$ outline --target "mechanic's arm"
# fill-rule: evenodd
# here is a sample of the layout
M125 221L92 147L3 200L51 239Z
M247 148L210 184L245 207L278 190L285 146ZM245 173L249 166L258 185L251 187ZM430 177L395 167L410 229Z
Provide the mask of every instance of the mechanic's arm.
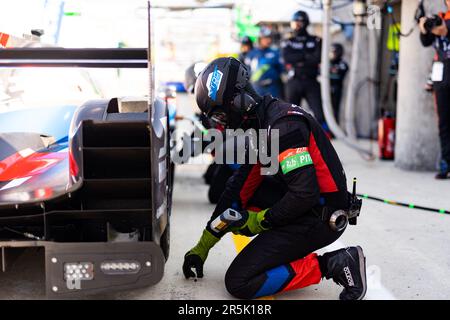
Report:
M239 169L235 171L228 181L224 191L216 206L216 207L211 217L206 226L206 229L220 238L225 232L217 234L210 228L210 224L213 220L227 209L232 208L239 211L246 207L247 203L261 183L263 178L260 173L261 168L260 164L244 164L246 165L241 165Z
M226 232L232 230L225 230L221 232L217 232L211 229L210 225L213 220L224 211L229 208L233 208L237 210L242 208L257 188L262 180L260 173L260 165L242 165L233 175L228 181L225 190L220 199L197 244L185 254L183 266L183 272L186 278L195 277L203 278L203 267L210 250L221 238ZM195 273L191 270L195 268Z
M280 74L284 72L283 58L282 60L279 50L276 54L274 61L276 71Z
M288 224L296 220L304 214L308 212L320 202L320 191L314 166L310 157L308 148L309 142L310 131L306 124L297 118L287 122L284 121L278 125L276 123L273 128L280 130L280 155L279 160L280 164L279 173L288 186L288 190L282 199L266 212L265 218L271 228Z
M339 73L340 73L340 77L342 80L342 82L345 78L349 69L348 65L346 64L348 63L343 62L343 68L340 68Z

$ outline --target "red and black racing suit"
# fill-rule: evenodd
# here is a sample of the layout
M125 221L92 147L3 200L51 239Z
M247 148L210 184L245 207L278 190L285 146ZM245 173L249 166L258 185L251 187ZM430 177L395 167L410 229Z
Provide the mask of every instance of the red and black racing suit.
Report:
M332 243L341 236L342 232L331 231L327 219L321 219L319 213L324 206L340 209L348 208L348 196L345 174L337 154L318 122L301 108L266 96L263 100L264 116L262 129L278 129L280 136L280 153L278 160L283 162L287 156L308 152L312 160L299 167L280 166L279 172L272 176L261 176L259 164L241 166L230 179L207 227L208 231L213 232L208 225L214 218L228 208L256 210L270 208L266 214L266 218L272 228L261 233L238 254L226 273L225 282L228 291L236 297L246 299L269 295L282 291L301 288L319 282L322 275L318 257L313 252Z
M433 82L433 88L439 121L439 133L442 155L442 160L445 160L449 166L450 164L450 32L445 36L440 37L431 33L423 34L421 32L420 39L423 46L427 47L433 45L436 51L435 61L443 63L444 68L442 81L437 81ZM445 22L450 31L450 10L446 13L440 13L439 16L444 19Z

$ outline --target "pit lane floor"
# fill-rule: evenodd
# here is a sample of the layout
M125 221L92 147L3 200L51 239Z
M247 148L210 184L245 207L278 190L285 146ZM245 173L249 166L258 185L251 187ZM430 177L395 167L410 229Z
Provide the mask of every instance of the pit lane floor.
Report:
M350 226L339 240L321 252L331 250L349 245L361 244L367 257L368 277L368 290L366 299L450 299L450 279L444 276L450 268L450 256L447 249L450 238L450 216L441 214L388 205L365 199L362 213L357 226ZM154 288L137 293L117 295L122 298L205 299L228 299L232 298L225 290L223 279L226 269L236 255L238 248L245 240L237 240L228 235L212 249L205 266L205 278L196 282L185 280L182 275L181 268L184 253L195 244L213 208L206 200L207 189L203 183L201 175L206 167L199 165L186 165L178 167L174 201L172 251L165 278ZM358 177L358 191L389 199L439 208L450 209L450 181L434 181L432 173L416 173L406 172L395 168L392 162L365 162L357 154L337 141L335 145L342 159L349 179L354 176ZM322 281L319 285L292 292L280 294L269 298L282 299L336 299L341 289L331 281Z
M450 280L446 275L450 268L450 256L447 251L450 240L450 216L388 205L365 199L358 225L349 227L343 236L326 251L347 245L361 245L367 257L368 275L368 286L367 299L450 299ZM166 266L165 275L162 281L153 287L126 292L90 297L98 299L233 299L225 290L223 279L226 269L236 255L238 247L246 240L232 238L229 234L213 248L205 265L205 278L197 281L185 280L181 271L184 253L195 244L213 208L207 201L207 188L201 176L207 166L196 164L177 167L172 218L171 254ZM354 176L358 177L358 191L385 198L440 208L450 209L450 181L434 181L432 173L416 173L401 171L390 162L366 162L355 153L339 142L334 143L342 159L349 179ZM45 298L44 287L44 271L42 250L30 249L18 258L6 273L0 274L0 299L28 299ZM337 299L340 289L331 281L323 281L318 285L270 297L277 299Z
M446 276L450 268L450 256L447 251L450 240L450 216L388 205L365 199L358 225L349 227L343 236L337 242L321 251L332 250L338 247L358 244L362 246L367 257L368 275L368 290L366 299L450 299L450 279ZM197 281L185 280L181 271L184 253L195 244L213 208L207 201L207 187L203 184L202 175L206 165L184 165L177 168L172 221L172 232L171 251L163 280L153 287L132 291L92 297L98 299L233 299L225 290L223 279L226 269L236 255L238 248L246 240L236 239L228 235L213 248L205 265L205 278ZM410 202L440 208L450 208L450 181L435 181L431 173L414 173L402 171L394 167L392 162L366 162L341 143L335 142L336 147L343 161L348 177L358 176L359 192L400 201ZM43 268L43 255L34 249L20 256L6 273L0 274L0 299L26 299L45 298ZM337 299L340 289L331 281L323 281L318 285L292 292L276 295L270 299Z
M333 250L343 246L361 245L367 258L368 274L368 291L365 299L450 299L450 278L446 276L450 269L450 256L448 248L450 241L450 215L445 215L389 205L365 199L360 219L357 226L349 226L343 236L328 248L323 248L320 252ZM125 292L90 297L86 299L234 299L226 291L223 279L227 268L246 239L225 236L211 251L205 265L205 278L197 281L183 279L181 268L185 252L195 245L214 207L207 201L207 187L203 182L202 175L206 168L205 163L177 166L171 225L171 252L162 281L153 287ZM358 177L358 192L382 198L450 210L450 180L434 181L432 173L408 172L395 168L393 163L380 161L367 162L343 144L335 140L334 144L345 167L350 189L352 177ZM30 249L18 258L6 273L0 273L0 299L45 299L43 250ZM267 299L337 299L341 289L331 281L326 280L315 286L277 295ZM184 105L193 105L186 97L179 96ZM181 109L181 113L192 114L190 108Z

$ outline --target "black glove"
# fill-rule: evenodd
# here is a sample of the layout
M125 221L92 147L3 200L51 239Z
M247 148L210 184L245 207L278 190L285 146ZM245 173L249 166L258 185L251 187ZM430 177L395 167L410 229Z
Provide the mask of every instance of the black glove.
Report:
M191 277L196 278L194 277L201 278L203 277L203 266L204 262L199 255L190 252L186 253L183 265L183 272L185 276L187 279ZM192 270L193 267L195 270L195 274Z
M270 209L266 209L258 212L254 211L241 211L242 219L233 225L230 230L235 234L240 234L245 236L252 237L270 228L268 222L265 218L266 212Z
M220 239L215 236L206 229L203 232L202 236L196 246L187 252L184 258L183 268L183 272L186 278L194 277L201 278L203 277L203 265L208 255L209 251ZM196 273L193 272L191 268L195 269Z

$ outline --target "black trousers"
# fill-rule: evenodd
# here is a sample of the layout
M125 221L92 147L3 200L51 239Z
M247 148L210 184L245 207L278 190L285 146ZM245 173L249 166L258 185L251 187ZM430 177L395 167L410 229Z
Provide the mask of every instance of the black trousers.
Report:
M291 103L298 105L301 105L302 100L305 99L310 107L314 113L316 120L322 125L325 121L322 105L321 92L321 88L319 82L315 79L305 79L291 78L286 85L286 100Z
M447 161L450 165L450 84L445 85L435 85L434 87L437 109L438 116L439 120L439 132L440 142L442 154L442 159Z
M254 238L236 257L227 271L225 278L225 284L229 293L238 298L249 299L278 292L293 287L292 283L301 282L305 285L310 284L311 277L308 278L309 265L303 264L303 273L293 269L290 264L297 261L297 265L302 265L301 260L313 252L334 242L344 233L332 231L328 224L311 211L303 215L295 222L281 227L277 227L261 233ZM287 189L274 179L268 176L263 181L249 202L249 206L263 209L271 207L284 196ZM273 289L267 288L271 285ZM316 270L311 272L321 272Z
M340 107L342 98L343 88L341 85L331 85L331 101L335 118L337 122L338 123L339 123Z
M227 289L230 294L238 298L245 299L250 299L258 297L262 295L273 294L286 288L294 278L302 275L295 274L289 264L305 257L311 253L334 242L344 233L332 231L328 225L311 212L304 215L297 223L288 225L263 232L250 242L237 256L232 263L227 272L225 278L225 284ZM277 278L277 267L284 267L292 273L285 279L280 279L283 283L276 284L276 279L267 279L271 276ZM264 285L271 281L275 289L271 291L266 290L264 294L258 294ZM314 283L305 283L306 286ZM307 273L308 269L301 272Z

